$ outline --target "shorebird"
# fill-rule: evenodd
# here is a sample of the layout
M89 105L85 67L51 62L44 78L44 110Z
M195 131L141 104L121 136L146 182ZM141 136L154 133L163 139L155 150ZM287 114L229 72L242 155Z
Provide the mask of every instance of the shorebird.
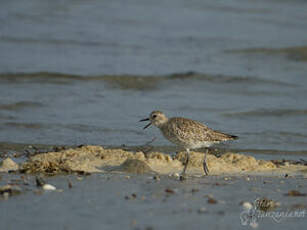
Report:
M149 121L150 123L145 126L144 129L148 128L152 124L159 128L165 138L176 145L186 150L186 161L183 170L181 174L181 178L184 178L189 161L190 155L190 149L196 149L204 147L208 148L209 147L214 144L225 141L233 140L238 138L237 136L223 133L212 129L201 123L187 118L177 117L168 118L160 111L153 111L148 118L140 120L140 122ZM207 149L204 157L203 166L204 174L207 175L209 174L209 170L207 165L206 158Z

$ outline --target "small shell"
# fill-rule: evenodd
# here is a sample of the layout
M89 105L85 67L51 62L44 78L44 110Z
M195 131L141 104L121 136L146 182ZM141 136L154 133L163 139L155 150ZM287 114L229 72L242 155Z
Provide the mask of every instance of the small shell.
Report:
M251 221L250 226L255 229L256 227L257 229L259 224L256 222L252 222Z
M199 214L204 213L208 212L206 211L208 210L204 207L202 207L197 210L197 211Z
M245 210L249 210L253 208L253 205L249 202L243 202L242 206Z
M173 174L169 174L169 176L174 177L175 177L179 178L180 176L180 174L178 173L171 173Z
M52 191L56 190L56 187L52 185L48 184L45 184L41 187L45 190L52 190Z

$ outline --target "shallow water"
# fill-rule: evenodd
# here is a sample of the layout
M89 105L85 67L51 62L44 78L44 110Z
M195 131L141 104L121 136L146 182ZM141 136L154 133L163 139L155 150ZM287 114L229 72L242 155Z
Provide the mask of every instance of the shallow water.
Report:
M307 109L306 105L307 87L307 63L300 55L293 57L284 52L271 51L264 48L280 49L307 46L307 1L253 1L249 0L219 1L156 1L152 2L134 1L52 1L44 2L36 0L20 1L2 1L0 12L0 49L0 142L78 145L82 144L121 145L142 145L156 136L155 145L169 145L154 127L143 132L143 124L137 122L155 109L163 110L168 116L182 116L201 121L213 128L237 135L241 139L226 146L237 149L290 151L307 151Z
M306 197L290 197L285 195L289 191L298 187L301 192L306 191L306 179L299 177L274 177L252 176L246 178L213 176L205 178L192 178L183 183L168 177L162 177L157 181L151 177L132 175L128 177L124 175L107 175L95 174L87 177L70 176L46 178L47 182L57 187L58 191L43 191L35 186L35 178L31 177L25 178L29 185L21 185L23 194L10 198L6 201L1 201L2 215L0 215L0 228L5 229L77 229L119 229L123 228L128 229L198 229L204 227L223 229L248 229L240 222L240 217L244 211L242 202L254 203L255 199L266 197L282 204L270 214L275 214L304 211L304 216L290 217L290 213L278 222L269 216L257 219L258 229L303 229L306 223ZM12 181L20 178L9 173L2 181ZM209 196L218 202L212 205L208 201ZM70 181L72 188L68 189L68 181Z

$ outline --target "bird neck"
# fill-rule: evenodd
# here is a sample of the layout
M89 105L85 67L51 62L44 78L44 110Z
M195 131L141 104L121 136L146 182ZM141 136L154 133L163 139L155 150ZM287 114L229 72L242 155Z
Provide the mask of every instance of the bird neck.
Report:
M168 121L167 117L164 121L156 125L158 128L162 129L167 126Z

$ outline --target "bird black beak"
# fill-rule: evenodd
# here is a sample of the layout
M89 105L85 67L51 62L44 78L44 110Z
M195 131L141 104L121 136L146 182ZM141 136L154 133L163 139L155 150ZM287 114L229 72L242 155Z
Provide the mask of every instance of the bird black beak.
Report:
M147 121L151 120L148 118L146 118L139 121L140 122ZM151 123L147 124L143 129L144 129L148 128L151 124Z

